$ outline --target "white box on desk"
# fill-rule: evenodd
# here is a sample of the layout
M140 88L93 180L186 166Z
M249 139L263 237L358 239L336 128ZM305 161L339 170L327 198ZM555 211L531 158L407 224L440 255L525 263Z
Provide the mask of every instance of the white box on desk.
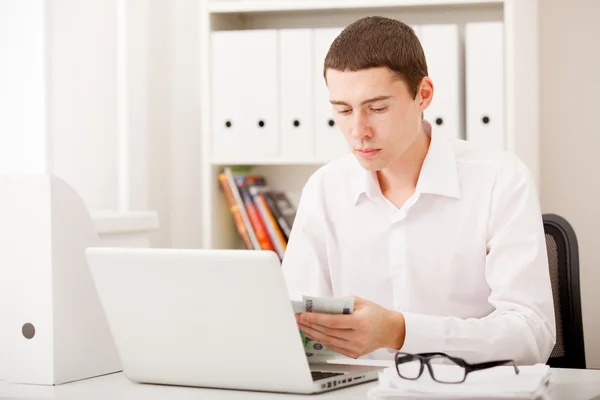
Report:
M16 383L55 385L119 371L121 366L84 254L85 248L99 245L99 239L89 214L82 200L72 188L62 180L50 175L30 175L26 176L0 176L0 305L0 372L0 379Z

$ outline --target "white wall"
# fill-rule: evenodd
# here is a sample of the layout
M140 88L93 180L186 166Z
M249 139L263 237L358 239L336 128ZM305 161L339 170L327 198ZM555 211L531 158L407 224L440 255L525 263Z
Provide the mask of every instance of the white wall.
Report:
M119 202L118 152L119 146L118 136L117 39L117 1L105 1L53 0L48 2L50 23L47 41L49 45L49 81L50 97L49 106L50 128L52 134L53 172L68 182L81 194L89 209L99 209L114 210L118 208Z
M45 33L47 29L44 0L18 1L10 1L2 0L0 4L0 173L22 172L27 173L42 173L47 171L50 162L48 148L49 144L46 127L46 71L45 67L46 49Z
M580 268L584 331L588 367L600 368L600 295L598 289L600 282L600 157L600 125L597 119L600 112L600 50L597 40L600 35L600 3L596 0L540 0L540 36L541 93L541 198L543 211L556 213L566 218L573 226L579 241Z
M152 246L198 247L200 243L198 214L199 208L199 96L197 62L197 1L137 0L33 0L1 0L0 6L0 172L53 172L71 184L82 197L90 210L155 210L159 212L160 228L153 233Z
M149 157L148 161L150 208L158 211L161 219L161 229L153 234L153 245L186 248L201 247L201 229L200 212L201 208L200 143L200 118L199 55L198 38L199 2L195 0L156 0L151 3L149 41L151 50L149 69Z

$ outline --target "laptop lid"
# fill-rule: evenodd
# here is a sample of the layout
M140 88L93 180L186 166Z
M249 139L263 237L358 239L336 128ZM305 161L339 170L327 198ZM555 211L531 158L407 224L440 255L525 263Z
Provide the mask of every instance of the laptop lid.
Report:
M86 255L95 285L121 360L124 374L133 381L149 383L305 393L313 392L313 383L277 255L272 251L114 248L87 248Z

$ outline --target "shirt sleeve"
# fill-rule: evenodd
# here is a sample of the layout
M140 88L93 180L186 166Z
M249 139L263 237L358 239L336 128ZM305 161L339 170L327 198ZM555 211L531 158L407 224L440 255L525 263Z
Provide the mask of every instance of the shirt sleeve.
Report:
M331 297L333 295L331 281L327 261L327 256L325 244L326 238L324 227L322 192L317 175L313 175L305 185L302 192L286 249L282 262L282 269L291 300L301 299L303 295Z
M470 362L479 362L504 359L512 359L521 364L546 363L554 346L556 337L554 307L543 224L536 187L527 168L520 161L514 169L500 172L492 198L488 232L485 276L491 290L488 301L495 309L492 313L482 318L465 319L405 313L406 336L402 351L414 353L440 351L463 358Z

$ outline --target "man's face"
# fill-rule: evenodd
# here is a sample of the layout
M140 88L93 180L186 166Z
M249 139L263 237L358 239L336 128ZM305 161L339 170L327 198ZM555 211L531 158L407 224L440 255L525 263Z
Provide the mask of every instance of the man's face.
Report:
M335 121L342 131L350 148L362 166L369 171L382 170L404 154L421 131L421 113L428 106L427 96L431 97L426 86L423 93L422 87L430 84L429 78L423 78L415 100L403 81L394 76L390 69L382 67L351 72L347 71L343 72L331 69L327 71L327 83Z

